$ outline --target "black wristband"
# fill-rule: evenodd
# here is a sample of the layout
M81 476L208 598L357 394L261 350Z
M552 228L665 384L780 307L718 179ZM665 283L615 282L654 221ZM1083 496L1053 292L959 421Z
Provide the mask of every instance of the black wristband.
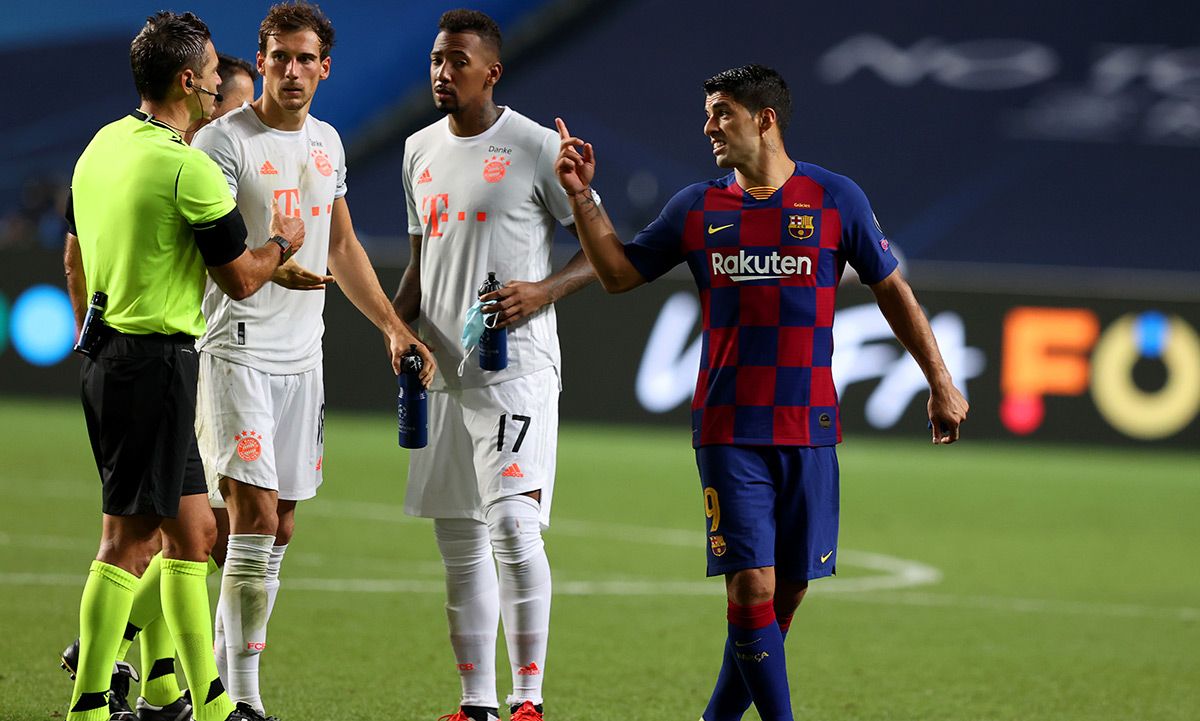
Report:
M267 243L272 243L277 245L281 251L281 264L289 259L294 253L291 242L282 236L278 235L274 235L267 240Z

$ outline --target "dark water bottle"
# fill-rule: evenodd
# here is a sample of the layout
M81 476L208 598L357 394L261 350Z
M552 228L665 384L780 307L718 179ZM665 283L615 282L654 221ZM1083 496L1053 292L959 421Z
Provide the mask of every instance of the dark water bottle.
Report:
M398 387L397 414L399 446L411 449L424 448L427 444L428 418L426 390L420 379L420 374L423 368L423 361L415 345L410 345L410 350L401 356L401 371L397 377Z
M96 291L92 296L77 343L73 346L73 350L90 358L94 357L99 348L104 332L105 325L103 317L107 302L107 296L104 292Z
M478 344L478 350L480 369L488 371L497 371L505 369L508 364L507 341L507 330L503 328L498 329L492 328L499 318L498 314L485 314L485 327ZM478 292L479 297L498 290L502 287L494 272L489 272L487 280L481 285Z

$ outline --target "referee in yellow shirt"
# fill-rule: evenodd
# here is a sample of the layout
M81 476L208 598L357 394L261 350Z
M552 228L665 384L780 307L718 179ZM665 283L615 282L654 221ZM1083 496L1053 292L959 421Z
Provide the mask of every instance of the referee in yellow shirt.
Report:
M220 170L203 152L190 148L182 139L189 128L210 114L219 88L218 59L207 26L193 14L161 12L151 17L131 45L131 68L141 104L133 113L100 129L77 162L68 203L65 261L69 291L80 326L93 293L105 293L103 325L91 324L96 344L82 366L82 396L85 418L103 489L103 523L100 547L85 584L80 609L80 658L67 721L135 719L123 699L109 707L110 676L138 580L153 555L160 528L163 536L162 608L188 680L196 721L240 721L260 718L251 708L236 708L224 691L214 663L206 577L215 528L194 430L198 360L193 341L206 329L200 306L207 272L224 292L239 300L253 294L304 241L303 220L274 216L269 242L253 251L246 248L246 229Z

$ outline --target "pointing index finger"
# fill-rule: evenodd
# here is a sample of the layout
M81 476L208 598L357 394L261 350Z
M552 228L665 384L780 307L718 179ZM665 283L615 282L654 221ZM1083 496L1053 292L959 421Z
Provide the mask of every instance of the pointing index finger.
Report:
M564 121L560 118L556 117L555 122L556 122L556 126L560 134L561 139L565 140L571 137L571 136L566 126Z

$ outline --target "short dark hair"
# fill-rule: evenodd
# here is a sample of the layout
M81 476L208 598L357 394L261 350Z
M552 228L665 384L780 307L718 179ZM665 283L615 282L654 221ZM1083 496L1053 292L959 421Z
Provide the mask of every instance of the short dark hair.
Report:
M218 53L218 61L217 72L223 83L226 82L234 75L239 72L245 73L254 84L259 80L259 75L255 67L250 63L244 59L221 53Z
M705 81L703 85L706 94L710 95L719 92L726 93L752 113L756 113L767 107L774 109L781 134L785 130L790 119L791 107L790 95L786 83L777 71L761 65L751 64L721 72Z
M487 43L492 44L499 58L502 47L502 38L499 26L492 18L483 12L467 9L454 9L444 13L439 20L438 29L448 33L474 33Z
M317 5L299 0L272 5L259 28L259 51L265 54L269 37L304 30L312 30L317 36L320 46L320 56L322 60L328 57L335 41L335 35L332 23Z
M178 14L167 11L161 11L147 18L146 24L130 44L130 62L136 88L141 98L153 101L161 101L166 98L173 80L184 68L198 72L203 68L206 46L211 37L207 25L191 12Z

